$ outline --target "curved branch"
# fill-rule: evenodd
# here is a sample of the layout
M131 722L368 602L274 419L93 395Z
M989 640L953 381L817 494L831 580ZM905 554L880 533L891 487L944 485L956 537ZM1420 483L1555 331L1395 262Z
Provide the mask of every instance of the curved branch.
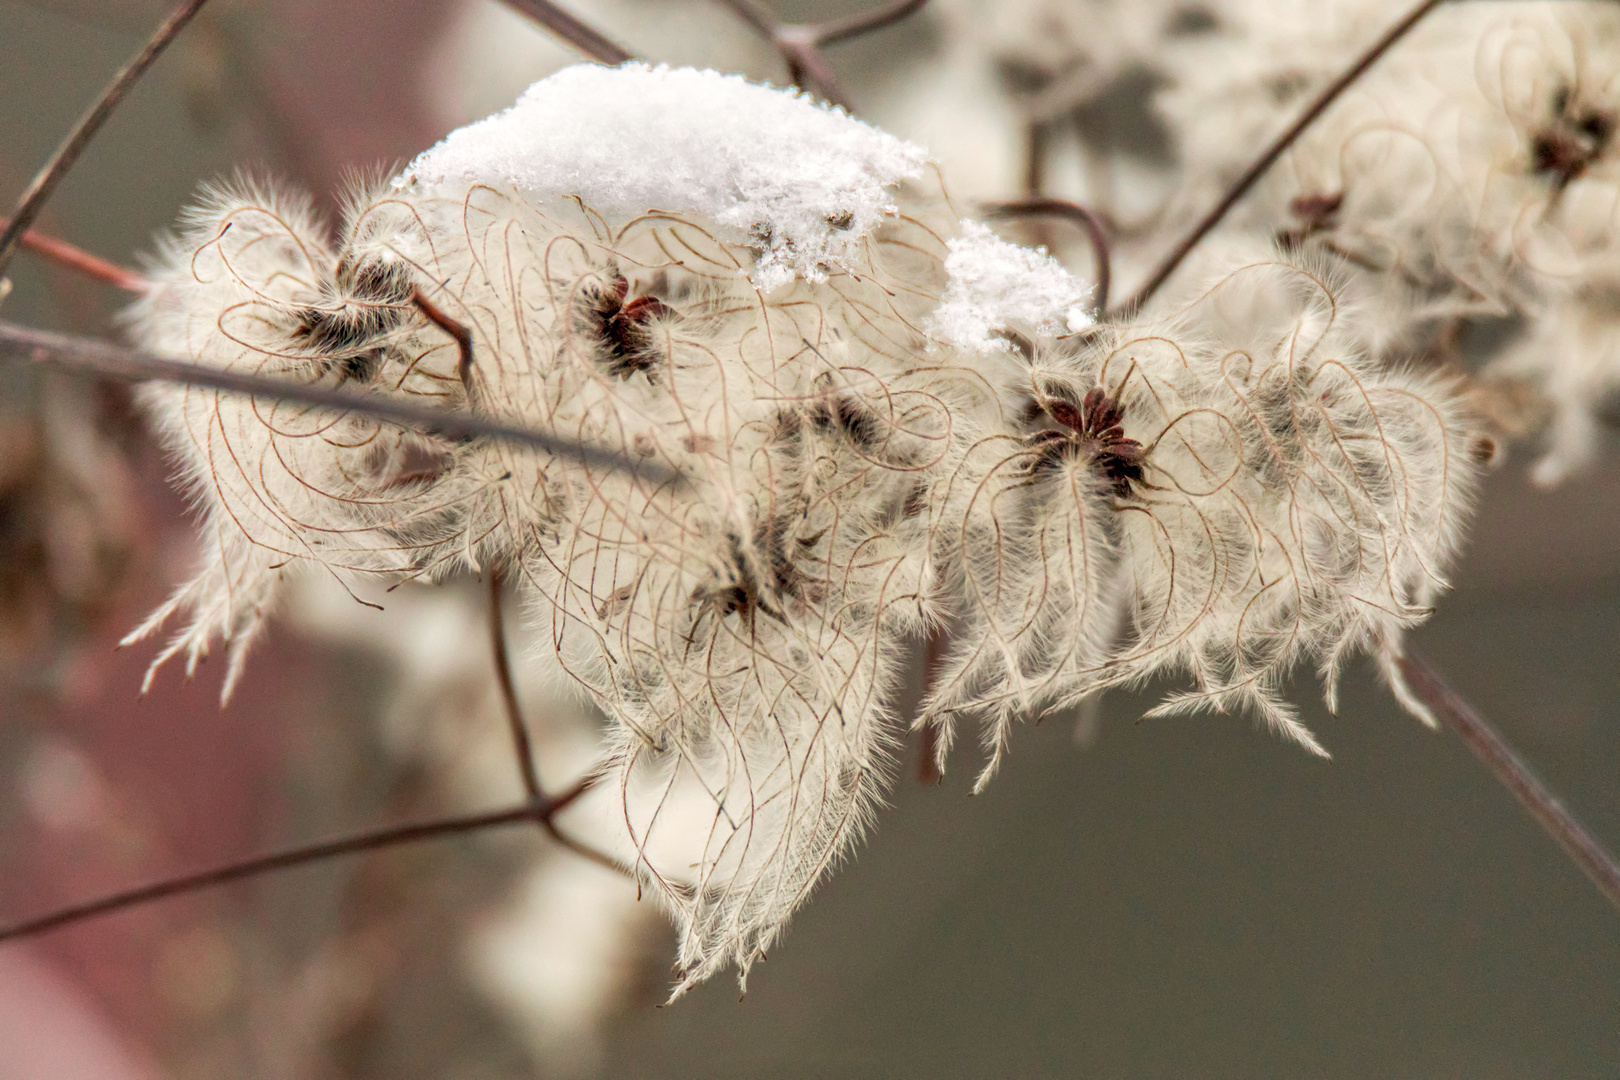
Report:
M505 441L586 464L636 473L654 482L679 482L678 473L655 462L637 461L608 449L587 445L544 432L502 424L471 413L422 406L361 391L322 387L168 360L93 339L47 332L0 321L0 359L22 360L79 374L93 374L131 381L159 381L201 386L227 392L265 397L358 413L424 431L452 437L480 437Z
M895 0L871 11L817 24L816 44L823 45L834 44L884 28L908 17L924 7L928 0Z
M1233 185L1218 203L1193 227L1152 272L1146 283L1113 314L1126 314L1139 310L1158 290L1198 244L1316 119L1354 82L1423 18L1446 0L1422 0L1368 49L1344 72L1312 101L1296 120L1270 144Z
M428 298L424 291L419 286L412 290L411 301L421 314L455 341L458 349L457 375L470 401L473 397L472 372L474 360L471 332L466 326L448 315Z
M920 10L928 0L893 0L869 12L813 24L784 23L757 0L719 0L753 29L771 42L787 65L793 84L818 94L830 104L852 111L820 47L838 43L893 24Z
M58 185L130 89L198 12L207 0L182 0L156 30L140 51L118 72L99 97L80 118L32 182L19 201L4 231L0 233L0 274L4 273L25 231L29 229Z
M25 938L167 898L330 859L513 824L538 822L559 844L588 859L631 878L635 875L604 853L562 833L555 824L556 815L593 787L599 778L593 774L579 779L555 799L540 798L502 809L423 822L387 826L226 863L62 907L54 911L0 927L0 942Z
M512 672L502 609L504 574L492 568L489 578L489 594L488 617L491 650L499 688L513 741L515 755L524 789L530 800L537 803L546 802L534 761L531 738L518 701Z
M1104 225L1092 211L1074 202L1048 197L1034 197L1022 200L987 204L986 209L990 215L1000 217L1049 216L1065 218L1078 224L1086 233L1093 250L1095 289L1095 309L1099 314L1106 310L1111 282L1111 248Z
M759 34L775 42L782 26L770 11L755 0L720 0L730 9Z
M1613 905L1620 909L1620 864L1563 805L1499 733L1464 700L1454 692L1426 662L1409 655L1394 660L1405 688L1440 720L1458 734L1478 758L1562 848Z
M227 863L197 872L170 878L68 906L0 928L0 942L27 937L158 900L314 862L473 831L534 820L544 809L526 803L500 810L428 822L390 826Z

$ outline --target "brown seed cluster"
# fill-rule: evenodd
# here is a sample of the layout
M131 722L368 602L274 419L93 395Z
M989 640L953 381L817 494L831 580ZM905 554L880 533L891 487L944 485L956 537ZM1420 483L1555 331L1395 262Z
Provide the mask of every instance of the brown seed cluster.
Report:
M628 297L631 282L615 271L608 286L588 291L582 318L582 331L601 345L606 371L620 378L628 378L635 373L648 371L655 366L658 358L655 325L673 316L673 310L661 300L651 296Z
M1124 404L1100 386L1091 388L1079 403L1057 392L1039 403L1043 413L1062 427L1043 430L1029 437L1029 444L1037 453L1034 471L1050 471L1067 461L1079 460L1088 461L1102 488L1121 500L1132 496L1135 486L1143 483L1147 452L1140 442L1125 435L1123 425L1125 410Z
M1561 191L1588 170L1606 151L1616 125L1614 114L1577 102L1568 86L1558 88L1553 97L1551 115L1546 124L1533 134L1530 149L1531 165L1536 173L1550 176L1555 189Z

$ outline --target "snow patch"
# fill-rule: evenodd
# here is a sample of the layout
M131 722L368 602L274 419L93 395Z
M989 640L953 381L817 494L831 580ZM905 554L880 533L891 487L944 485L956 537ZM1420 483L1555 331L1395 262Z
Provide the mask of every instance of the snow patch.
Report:
M1079 331L1093 322L1085 302L1093 291L1042 250L1027 248L1004 241L981 223L964 220L961 235L949 241L946 263L948 286L926 329L957 348L980 352L1011 350L1011 343L994 332L1002 329L1021 327L1045 334Z
M416 158L394 184L432 187L505 182L542 201L575 196L606 215L633 215L653 210L702 215L714 223L722 240L753 247L759 254L751 276L767 292L797 277L823 281L829 268L846 265L858 243L895 207L891 186L922 171L925 151L798 93L707 70L628 63L615 69L588 64L572 66L534 84L507 110L457 130Z

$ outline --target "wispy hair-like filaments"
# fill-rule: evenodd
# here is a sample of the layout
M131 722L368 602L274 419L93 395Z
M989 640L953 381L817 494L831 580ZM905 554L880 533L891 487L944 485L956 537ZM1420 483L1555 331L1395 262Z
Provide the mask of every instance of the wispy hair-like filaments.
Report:
M229 697L250 644L272 605L283 569L296 565L320 566L343 577L397 572L411 565L412 534L435 532L445 496L425 481L453 456L453 448L388 424L269 399L244 397L187 386L153 386L144 397L205 520L203 562L197 574L127 639L143 638L179 612L189 621L160 653L152 669L182 651L190 673L218 637L231 644L224 694ZM153 267L154 288L128 316L137 341L163 355L234 370L332 386L356 378L387 380L400 394L453 397L436 345L394 328L405 322L401 298L378 295L334 296L334 277L341 269L305 202L243 182L213 191L186 217L183 233L166 244ZM335 341L317 340L322 326L352 323Z
M1453 388L1434 378L1382 367L1362 353L1349 330L1354 321L1345 286L1311 265L1269 260L1236 267L1187 304L1173 320L1147 333L1127 327L1089 353L1099 367L1135 366L1140 382L1133 399L1147 415L1147 478L1139 503L1121 514L1121 569L1132 596L1131 632L1108 664L1107 683L1168 671L1191 675L1196 688L1170 697L1156 712L1252 707L1275 729L1312 749L1321 749L1279 693L1280 681L1297 662L1311 659L1321 671L1331 708L1338 674L1351 653L1364 649L1386 658L1399 655L1402 631L1426 618L1456 550L1471 502L1475 475L1465 418Z
M926 506L932 479L957 451L950 382L927 357L917 325L939 297L942 241L920 225L898 219L875 234L860 267L761 297L738 273L738 254L687 220L654 214L617 233L613 241L626 297L650 289L669 313L648 364L611 388L619 401L643 401L630 444L680 461L692 487L679 493L645 492L614 476L568 495L569 508L523 562L562 664L621 721L611 758L624 780L626 823L641 855L639 869L672 905L682 925L680 992L729 961L745 975L819 877L864 828L884 783L893 685L912 636L932 609Z
M1046 371L1037 360L1025 382L1008 382L1001 411L978 431L954 474L938 488L934 510L934 542L940 549L945 591L958 598L952 635L921 716L939 729L934 749L941 767L953 743L956 717L967 712L990 717L985 733L989 761L978 782L981 788L997 769L1013 719L1042 709L1094 669L1117 621L1118 607L1106 586L1113 558L1108 485L1098 480L1099 447L1084 444L1084 434L1065 429L1050 414L1081 410L1094 384L1069 372Z
M1501 374L1541 396L1540 406L1506 417L1505 434L1546 422L1547 451L1532 475L1544 485L1559 482L1590 462L1595 452L1596 404L1620 378L1615 348L1601 333L1620 283L1620 16L1610 4L1465 4L1439 9L1294 145L1258 211L1287 247L1333 255L1370 272L1386 300L1376 318L1385 338L1459 360L1446 335L1471 318L1513 316L1531 327L1510 358L1481 372L1488 382Z
M1396 274L1434 300L1445 296L1455 308L1534 307L1546 288L1578 277L1613 276L1619 155L1612 137L1620 114L1620 71L1612 45L1620 39L1620 18L1604 6L1491 4L1442 9L1297 143L1272 186L1275 201L1288 203L1279 232L1286 238L1344 252L1368 268Z
M356 197L335 252L321 243L315 223L285 199L243 189L219 194L164 256L159 289L135 316L138 337L157 351L213 365L332 384L356 381L383 395L423 395L661 466L673 481L477 440L432 440L357 417L183 389L158 392L152 402L217 537L200 572L135 637L183 609L192 621L171 646L199 658L216 636L233 640L233 675L285 569L304 564L345 579L433 577L493 563L514 571L562 669L619 722L603 768L619 772L639 872L670 905L682 927L680 991L732 961L746 974L796 905L866 824L884 781L893 688L909 637L936 616L927 506L964 444L954 416L988 392L949 352L930 353L920 327L941 296L949 218L894 217L861 242L856 256L825 279L760 292L746 276L760 252L722 242L702 219L655 212L615 221L576 201L536 205L506 186L403 187ZM474 364L464 389L454 341L421 311L416 290L472 333ZM697 800L702 843L667 858L670 815Z
M182 610L191 622L165 651L199 658L217 636L232 640L232 678L285 570L301 566L351 582L435 577L494 564L517 577L553 662L617 720L601 768L617 774L636 871L671 908L681 928L679 992L730 963L745 977L797 906L869 822L886 779L897 680L912 639L952 617L957 631L923 715L950 739L955 716L983 714L993 772L1014 717L1164 671L1190 675L1197 686L1162 709L1251 707L1305 745L1316 745L1278 693L1284 672L1313 658L1331 683L1345 655L1361 646L1389 656L1441 584L1471 483L1459 412L1441 383L1380 370L1355 347L1342 288L1309 265L1264 259L1238 267L1171 318L1055 340L1009 326L1003 348L969 356L927 335L943 294L954 219L914 193L829 276L762 292L747 277L759 250L723 242L703 219L655 211L616 221L575 200L536 205L509 187L405 185L356 197L333 247L297 203L244 188L217 195L168 252L134 326L149 348L207 364L462 406L660 466L663 472L589 464L482 439L440 440L356 416L180 388L153 393L153 405L209 522L204 569L137 633ZM472 334L474 362L463 383L454 339L429 318L422 297Z
M1263 259L1230 269L1171 315L1040 344L1031 362L1021 434L989 438L969 452L954 482L962 487L966 626L924 711L948 739L954 712L986 714L993 771L1011 721L1032 708L1061 707L1102 688L1165 674L1192 678L1193 689L1174 693L1155 712L1253 709L1274 729L1315 751L1322 749L1280 694L1283 677L1302 660L1317 663L1331 698L1345 658L1363 648L1386 658L1399 655L1401 631L1425 618L1458 543L1474 484L1466 424L1453 389L1438 379L1382 368L1359 348L1345 288L1310 263Z

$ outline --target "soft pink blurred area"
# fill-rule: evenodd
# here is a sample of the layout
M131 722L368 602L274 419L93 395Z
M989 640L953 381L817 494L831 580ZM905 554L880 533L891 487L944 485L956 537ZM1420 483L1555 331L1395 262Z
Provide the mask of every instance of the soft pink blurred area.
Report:
M0 1075L6 1080L158 1080L163 1074L115 1028L90 996L30 946L16 946L0 952L0 1047L4 1047Z
M319 747L299 743L301 727L287 717L332 720L321 690L331 673L296 641L271 641L227 712L218 708L219 661L206 664L195 681L187 682L179 665L161 672L146 698L137 689L155 647L150 642L115 651L116 639L167 590L166 581L189 559L184 507L161 480L161 462L146 454L141 479L130 492L151 539L181 557L144 558L96 629L75 644L53 701L35 695L8 703L6 714L8 800L15 811L0 820L0 907L7 919L211 864L262 848L286 833L295 814L285 782L288 756L319 754ZM0 994L13 1012L35 996L32 988L49 974L52 987L72 985L78 1025L111 1025L137 1046L160 1047L180 1028L210 1021L242 1001L244 958L228 927L252 894L225 888L196 894L52 933L29 945L0 944ZM44 1055L56 1040L36 1037Z
M91 616L52 637L54 654L32 653L22 669L38 687L0 689L0 917L10 919L285 843L367 824L378 808L363 709L343 711L331 686L354 678L334 659L277 630L257 656L228 711L218 707L219 655L188 683L178 663L164 670L144 700L137 691L155 642L115 651L116 641L189 572L195 541L191 516L168 484L163 456L138 432L131 447L136 475L102 476L100 483L118 485L129 520L97 522L133 540L117 589ZM441 137L418 91L420 69L457 7L439 0L271 0L255 3L212 3L130 99L51 209L50 227L127 262L130 244L168 224L194 184L242 165L301 185L332 209L349 174L399 163ZM179 1075L309 1075L336 1071L319 1049L328 1020L299 1025L299 1016L330 996L319 971L304 966L323 934L342 928L340 915L239 934L239 922L264 908L266 894L249 885L196 894L52 933L25 946L0 944L0 1080L157 1077L162 1059ZM45 106L0 150L0 170L9 190L20 185L75 114L169 6L165 3L100 4L3 5L0 98ZM5 317L68 324L94 332L112 298L51 274L37 286L27 267ZM122 207L114 235L97 238L97 221L115 204ZM143 209L132 197L154 194L163 204Z

